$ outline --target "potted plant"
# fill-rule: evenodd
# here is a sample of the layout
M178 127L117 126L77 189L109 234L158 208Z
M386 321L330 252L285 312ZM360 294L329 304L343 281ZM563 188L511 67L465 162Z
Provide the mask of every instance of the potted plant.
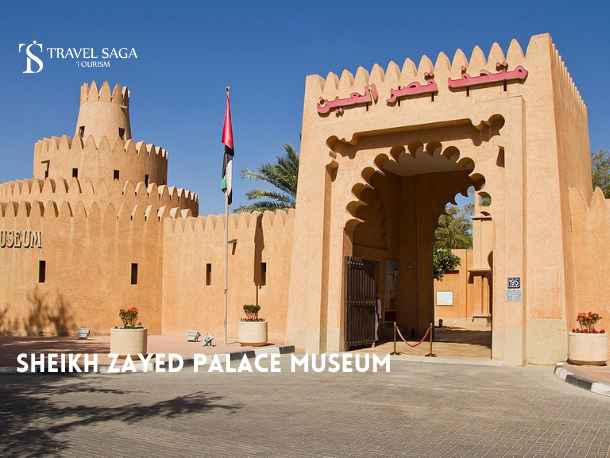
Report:
M267 322L263 319L259 318L258 313L262 307L257 304L245 304L243 308L245 316L240 320L238 329L239 341L241 345L256 346L262 346L267 344Z
M596 329L595 326L602 318L599 314L592 312L586 313L578 313L577 320L579 327L574 329L569 333L568 342L568 362L573 364L584 365L606 365L608 358L608 335L604 329Z
M137 321L138 310L135 306L127 309L121 309L119 314L122 324L120 327L115 327L111 329L111 353L122 355L135 355L139 353L143 354L147 354L147 329L143 327L141 323Z

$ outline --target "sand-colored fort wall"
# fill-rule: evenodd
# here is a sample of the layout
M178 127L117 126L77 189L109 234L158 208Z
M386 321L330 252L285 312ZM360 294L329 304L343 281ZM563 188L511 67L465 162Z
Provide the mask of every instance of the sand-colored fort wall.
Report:
M158 214L168 215L154 207L116 208L111 204L99 206L95 203L88 209L81 203L36 202L0 203L0 332L35 335L42 332L50 334L73 333L77 326L89 327L94 334L108 334L111 327L120 324L118 313L120 308L134 306L140 308L140 321L154 333L161 332L162 223ZM138 263L138 285L131 285L131 263ZM39 260L46 261L46 277L44 283L39 283ZM173 210L173 215L181 216Z
M198 198L197 194L186 189L152 183L147 186L143 182L135 183L108 179L102 180L94 180L70 178L49 178L44 180L36 179L18 180L0 184L0 202L14 202L55 201L58 205L65 201L75 204L81 202L89 209L95 202L99 205L112 203L117 208L121 206L132 207L137 205L146 207L150 205L157 207L188 209L194 217L198 215Z
M576 317L579 312L597 312L603 317L597 328L604 328L610 333L610 199L605 199L601 190L597 188L589 200L583 192L570 187L569 192L570 218L569 230L570 256L567 260L573 276L572 288L570 289L569 306L567 312L568 324L570 328L577 327Z
M61 137L52 137L39 140L34 146L33 173L33 178L44 179L46 175L51 178L73 177L73 169L78 169L78 178L94 180L107 179L113 179L115 170L119 170L119 181L129 180L136 183L144 180L148 174L148 183L167 184L167 177L168 155L165 149L151 144L147 144L141 141L127 140L88 136L83 139L78 136L71 138L65 135Z
M224 216L211 215L206 218L164 219L163 312L163 334L183 334L186 329L197 329L201 332L213 335L221 342L224 334ZM229 309L229 337L237 338L237 324L242 314L243 304L257 303L262 306L260 316L268 321L269 339L274 342L284 342L286 322L294 211L278 211L261 213L243 213L230 215L229 239L236 242L230 244L229 265L230 300ZM267 264L266 285L261 286L260 267L261 261ZM211 264L211 284L206 286L206 264Z

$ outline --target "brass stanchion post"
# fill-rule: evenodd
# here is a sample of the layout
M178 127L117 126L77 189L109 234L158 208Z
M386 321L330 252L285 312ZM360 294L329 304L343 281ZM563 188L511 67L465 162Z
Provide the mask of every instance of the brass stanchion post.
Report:
M394 321L393 324L393 352L389 353L392 355L399 355L399 352L397 352L396 341L397 343L397 332L396 321Z
M429 336L429 342L430 344L429 353L424 356L428 357L436 357L436 356L433 352L433 340L434 328L434 324L432 321L430 324L429 331L430 335Z

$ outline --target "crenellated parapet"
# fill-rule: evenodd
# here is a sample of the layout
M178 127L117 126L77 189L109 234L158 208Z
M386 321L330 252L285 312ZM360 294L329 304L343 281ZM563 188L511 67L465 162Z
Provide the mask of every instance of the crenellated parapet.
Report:
M164 148L140 141L116 139L110 139L106 137L96 138L90 135L84 140L78 136L71 138L65 135L60 137L52 137L39 140L34 146L34 178L42 179L47 178L71 177L75 173L81 178L95 180L116 178L120 181L128 180L134 182L145 181L162 185L167 184L168 153Z
M580 95L548 34L531 36L526 52L514 38L505 50L496 41L486 52L479 46L475 46L468 55L458 48L451 58L442 51L433 59L423 54L418 62L408 58L400 65L392 60L384 67L375 63L369 70L359 66L354 73L344 68L339 74L331 72L325 77L310 74L306 81L306 110L323 124L333 122L335 115L351 119L363 116L372 116L376 113L390 111L399 112L416 110L428 105L438 108L444 105L453 106L457 104L520 95L535 94L543 84L548 86L551 59L568 94L579 111L586 112L586 107ZM338 100L344 107L329 113L320 107L325 103L332 103ZM394 94L403 94L402 98L391 97Z
M4 227L8 227L9 220L36 220L45 219L52 223L59 222L56 218L94 218L104 214L106 218L112 218L124 222L158 222L166 218L176 219L193 217L189 209L169 208L163 205L143 204L132 206L123 204L118 207L109 202L95 203L88 205L81 201L74 202L48 200L50 201L19 201L0 202L0 215Z
M0 202L21 202L50 201L75 203L80 202L90 209L95 203L99 205L112 203L115 207L124 206L130 208L152 205L169 209L188 210L192 216L198 215L198 198L197 194L186 189L152 183L146 186L144 182L133 183L129 181L122 182L115 180L93 180L70 178L51 178L43 180L36 179L26 180L19 180L0 184Z
M81 85L80 98L80 104L102 102L115 104L119 106L129 107L129 90L126 86L122 86L116 83L111 91L108 81L104 81L99 89L95 80L91 83L84 83Z
M293 208L289 210L283 210L259 212L249 212L233 213L229 215L229 238L242 238L249 239L254 236L257 230L262 230L266 237L270 237L269 240L291 237L295 212ZM193 217L179 219L171 218L164 220L167 237L177 236L179 239L188 233L207 240L223 239L224 233L225 215L208 215L207 216Z

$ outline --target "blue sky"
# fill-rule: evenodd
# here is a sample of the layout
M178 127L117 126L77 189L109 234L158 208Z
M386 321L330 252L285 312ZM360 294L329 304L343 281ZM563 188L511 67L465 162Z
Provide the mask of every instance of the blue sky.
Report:
M253 168L281 153L281 145L288 142L298 148L305 74L355 69L360 65L370 68L375 62L384 65L392 59L400 63L408 56L417 61L424 52L433 59L440 50L451 56L458 47L468 53L478 43L486 52L494 40L506 48L511 38L517 38L525 49L530 35L550 31L589 108L591 149L610 148L610 77L610 7L599 2L535 2L367 2L376 8L353 6L356 2L309 2L307 7L291 2L231 2L232 7L180 7L181 2L163 2L165 6L156 6L151 2L47 2L24 2L21 7L1 6L0 17L0 181L31 177L33 143L40 137L73 133L77 112L80 83L91 80L127 83L132 89L131 115L134 137L166 147L170 151L169 182L199 192L202 213L221 212L224 204L218 187L222 152L219 142L224 106L223 88L229 81L234 91L233 110L236 141L236 169ZM42 73L24 76L25 56L17 52L18 43L30 43L33 39L43 43L45 47L136 47L139 60L114 63L110 69L78 69L72 62L48 61ZM244 203L244 193L255 184L236 177L233 203Z

